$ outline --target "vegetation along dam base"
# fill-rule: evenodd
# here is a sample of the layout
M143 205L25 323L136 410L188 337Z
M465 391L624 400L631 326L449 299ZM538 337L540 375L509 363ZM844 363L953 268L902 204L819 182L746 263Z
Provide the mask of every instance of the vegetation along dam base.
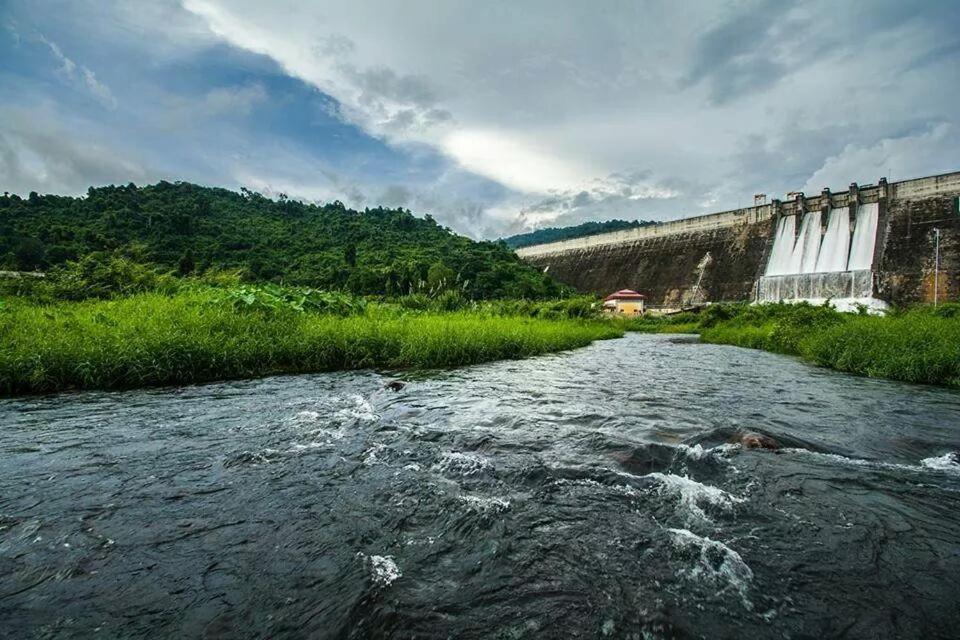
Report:
M825 189L819 195L791 194L790 198L745 208L649 226L517 249L517 253L530 263L583 292L602 294L625 287L644 293L653 307L679 308L715 302L805 300L820 304L828 299L842 309L864 304L874 307L956 299L960 293L960 171L936 176L864 186L853 184L843 193Z

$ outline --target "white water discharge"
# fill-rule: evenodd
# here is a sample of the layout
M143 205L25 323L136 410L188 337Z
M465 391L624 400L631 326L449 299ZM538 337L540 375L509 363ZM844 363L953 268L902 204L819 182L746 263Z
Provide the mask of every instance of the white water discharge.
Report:
M850 241L849 211L847 206L830 210L827 229L823 239L814 271L818 273L829 272L839 272L847 270L848 256Z
M790 265L796 230L795 225L795 216L782 216L779 221L773 247L766 269L765 275L781 275L790 273Z
M856 311L859 305L865 305L872 312L880 312L887 308L887 303L873 297L873 271L863 270L761 277L758 284L757 302L806 301L814 305L821 305L829 301L832 306L840 311Z
M829 300L837 309L851 310L862 304L879 311L886 307L885 303L873 298L873 274L871 270L878 223L878 203L862 204L857 210L854 228L850 225L849 208L843 207L830 210L826 232L821 234L821 211L812 211L803 215L798 235L793 233L797 225L796 216L784 216L779 222L765 273L758 283L757 302L797 301L804 300L819 305Z
M878 213L879 207L878 203L862 204L857 210L853 237L847 269L852 271L870 269L872 265L878 221Z
M791 255L790 269L788 273L810 273L814 271L819 253L821 240L821 211L813 211L804 215L799 234Z

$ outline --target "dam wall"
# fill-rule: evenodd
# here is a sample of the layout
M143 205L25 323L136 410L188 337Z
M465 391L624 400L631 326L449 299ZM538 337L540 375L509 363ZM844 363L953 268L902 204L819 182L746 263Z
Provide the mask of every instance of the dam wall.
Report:
M791 299L860 301L870 299L897 304L928 301L960 298L960 172L892 183L882 179L875 185L852 185L844 192L825 190L817 195L794 194L787 200L667 222L657 225L520 248L516 252L527 261L577 290L601 295L626 287L646 294L649 306L677 308L711 302Z
M773 223L772 208L768 205L594 236L518 249L519 255L558 280L580 291L603 295L620 288L634 289L646 295L648 304L654 306L679 307L709 301L750 299Z
M885 210L881 214L882 227L878 229L877 252L874 263L876 277L875 296L899 304L953 300L960 300L960 172L945 175L891 184Z

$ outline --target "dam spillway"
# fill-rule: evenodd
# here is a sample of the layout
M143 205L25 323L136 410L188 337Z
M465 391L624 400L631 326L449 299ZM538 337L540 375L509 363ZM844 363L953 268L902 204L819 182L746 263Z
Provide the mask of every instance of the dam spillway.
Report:
M780 216L765 270L757 285L756 298L757 302L775 302L783 300L804 300L818 304L830 299L838 308L851 309L860 304L872 307L883 307L884 302L873 297L872 283L873 275L872 268L876 237L878 203L867 203L860 205L854 204L830 209L825 217L820 210ZM800 233L795 237L796 219L802 215ZM851 208L856 212L851 233ZM824 216L828 221L825 229L820 225ZM851 238L856 241L851 247Z
M805 300L817 303L829 300L840 306L862 302L874 306L960 299L960 171L942 175L889 183L884 178L874 185L851 184L846 191L835 192L825 189L818 195L793 194L791 198L735 210L665 222L651 226L520 248L516 252L525 260L579 291L600 294L627 287L645 294L651 307L679 308L711 302Z
M868 269L872 266L874 252L879 208L877 203L869 203L858 207L848 263L848 271Z

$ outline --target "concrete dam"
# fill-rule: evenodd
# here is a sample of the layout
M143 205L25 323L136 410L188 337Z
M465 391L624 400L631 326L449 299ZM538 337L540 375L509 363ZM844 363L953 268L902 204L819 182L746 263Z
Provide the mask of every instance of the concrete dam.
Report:
M790 194L788 198L745 208L667 222L651 226L520 248L516 252L525 260L579 291L602 295L625 287L643 293L651 307L680 308L713 302L738 301L766 302L808 300L817 304L829 299L840 309L863 303L874 307L960 299L960 172L953 173L889 183L883 178L876 185L851 184L846 191L832 192L826 188L818 195Z

